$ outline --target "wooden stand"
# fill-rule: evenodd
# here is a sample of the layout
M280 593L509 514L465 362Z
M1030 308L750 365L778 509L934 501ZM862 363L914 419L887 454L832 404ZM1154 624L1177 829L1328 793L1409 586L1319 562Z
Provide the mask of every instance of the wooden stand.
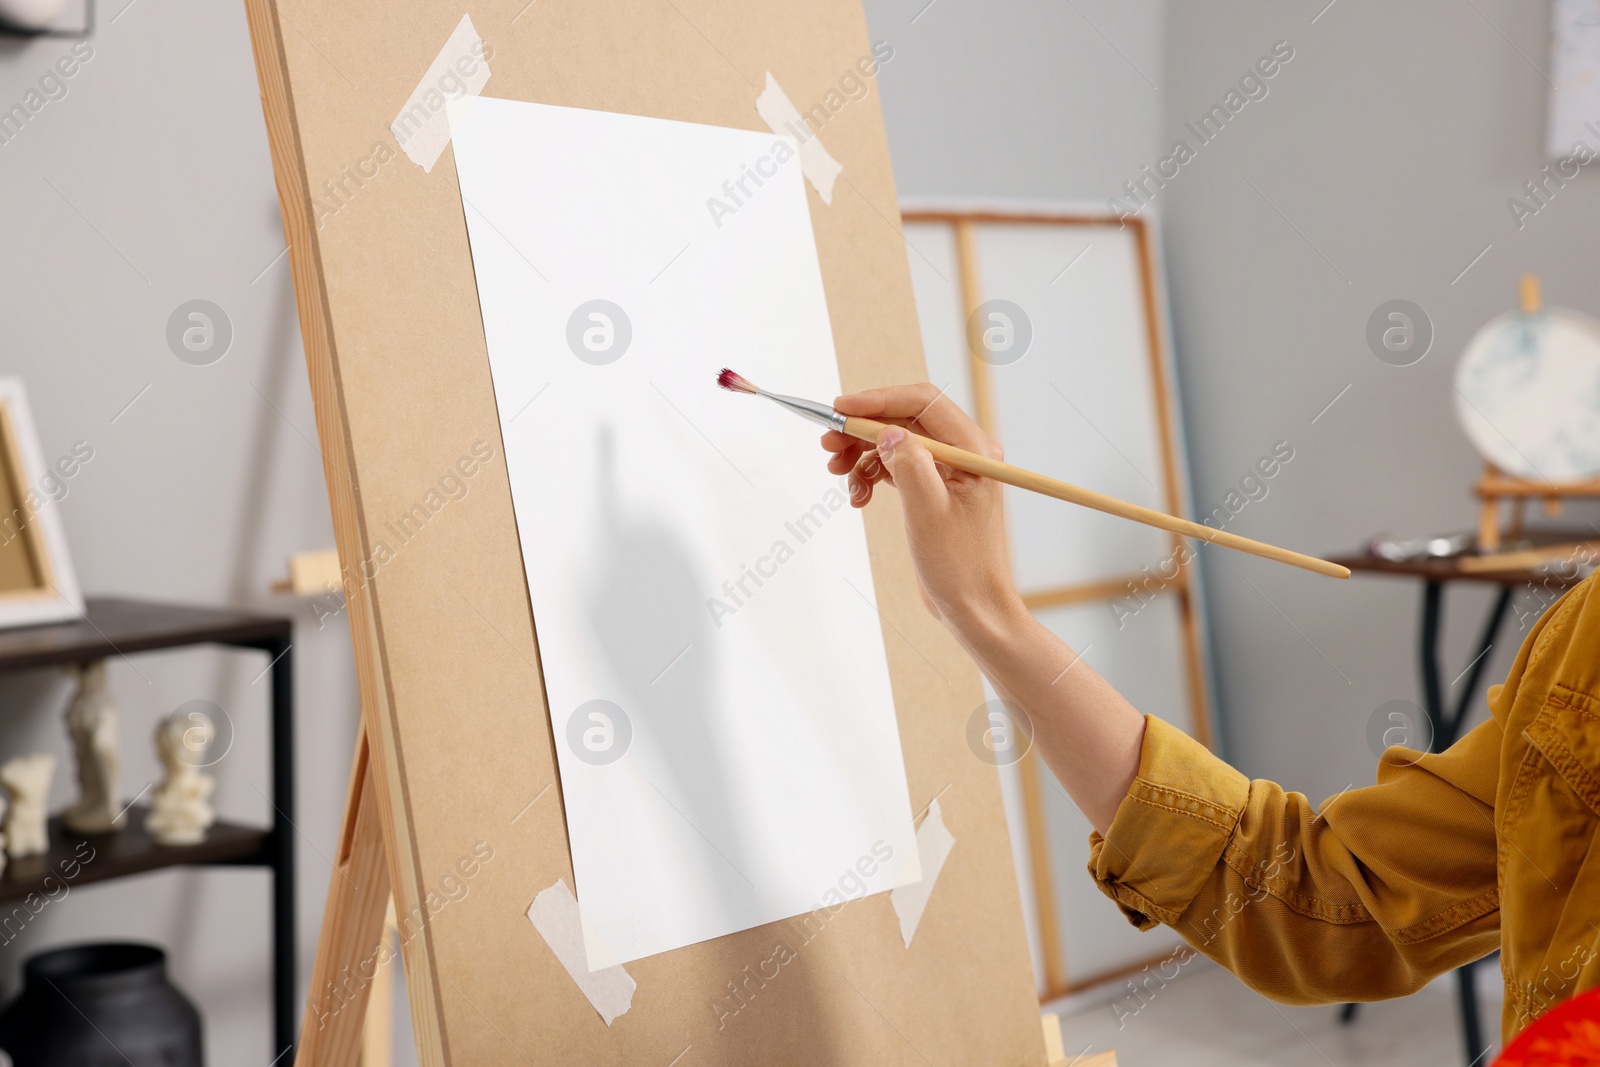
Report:
M369 1000L375 992L381 1000L392 994L393 968L400 963L396 948L386 944L391 907L390 884L365 731L358 743L324 917L296 1059L296 1067L341 1067L355 1063L367 1067L388 1067L386 1032L368 1037ZM1074 1060L1065 1053L1058 1016L1046 1013L1041 1020L1049 1067L1117 1067L1115 1053L1109 1051ZM381 1008L374 1014L385 1020L388 1012Z
M384 921L391 897L388 866L372 777L367 737L364 729L358 742L322 926L295 1063L301 1067L359 1063L368 997L378 968L394 966L398 960L381 960Z
M1570 498L1600 498L1600 479L1563 483L1536 482L1505 474L1492 464L1487 464L1474 490L1480 501L1477 543L1480 551L1486 553L1498 551L1505 540L1513 540L1522 536L1525 509L1528 500L1542 499L1545 517L1555 518L1561 514L1563 501ZM1509 505L1508 509L1502 509L1502 504Z

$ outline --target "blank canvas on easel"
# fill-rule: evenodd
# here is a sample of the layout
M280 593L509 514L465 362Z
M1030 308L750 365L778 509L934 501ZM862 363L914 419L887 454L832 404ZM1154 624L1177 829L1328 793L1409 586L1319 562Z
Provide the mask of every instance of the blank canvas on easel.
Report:
M759 132L473 96L451 104L449 118L552 724L590 968L636 959L884 890L919 877L903 761L862 521L815 443L819 430L765 404L716 389L716 372L727 361L786 390L831 398L840 384L803 181L793 140ZM722 185L755 169L766 176L729 201Z

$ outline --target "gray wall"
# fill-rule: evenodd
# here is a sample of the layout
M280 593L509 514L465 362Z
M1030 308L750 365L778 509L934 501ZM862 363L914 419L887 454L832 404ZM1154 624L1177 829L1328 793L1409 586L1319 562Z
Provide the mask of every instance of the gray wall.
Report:
M186 0L107 0L89 60L0 152L0 372L26 378L47 457L62 455L80 438L96 450L59 506L83 587L88 591L286 611L295 614L299 743L300 945L309 969L358 719L349 638L341 620L320 629L304 602L265 593L290 552L333 544L286 260L273 261L284 245L242 4ZM168 945L175 977L205 1012L212 1064L266 1064L272 1059L268 985L270 895L264 872L165 872L117 883L72 889L0 950L0 978L11 991L20 959L36 948L68 940L130 936ZM264 657L200 650L137 656L111 664L112 688L123 706L124 793L132 797L159 773L150 738L157 718L191 698L221 704L238 730L233 748L218 766L217 808L228 819L269 822L265 679L253 685ZM0 680L0 758L43 749L60 755L53 806L75 795L60 714L70 689L52 673ZM183 301L208 298L226 310L236 334L222 361L201 368L178 361L164 340L168 316ZM0 109L21 101L73 42L0 39Z
M896 53L879 78L898 189L903 199L950 197L1046 199L1104 197L1154 155L1160 140L1163 5L1157 0L993 5L967 0L865 0L871 36L892 43Z
M1381 5L1351 0L1304 3L1172 4L1168 11L1163 142L1177 136L1277 40L1290 41L1296 57L1159 196L1196 496L1203 508L1216 503L1274 440L1289 440L1297 451L1266 499L1245 509L1234 528L1244 534L1317 552L1352 548L1377 531L1424 533L1472 527L1468 491L1481 466L1454 419L1452 377L1456 360L1475 329L1515 303L1517 275L1531 269L1543 278L1546 301L1595 313L1600 291L1600 185L1583 173L1519 232L1505 202L1544 165L1548 4L1507 0ZM1421 700L1414 666L1419 591L1409 582L1369 578L1340 583L1217 553L1206 564L1224 731L1232 759L1249 774L1275 778L1318 799L1371 779L1375 759L1363 735L1373 709L1393 699ZM1374 308L1395 297L1420 303L1436 328L1432 351L1419 363L1399 369L1375 359L1363 336ZM1487 594L1463 591L1449 615L1446 683L1465 666ZM1514 624L1492 656L1490 679L1502 678L1519 637Z

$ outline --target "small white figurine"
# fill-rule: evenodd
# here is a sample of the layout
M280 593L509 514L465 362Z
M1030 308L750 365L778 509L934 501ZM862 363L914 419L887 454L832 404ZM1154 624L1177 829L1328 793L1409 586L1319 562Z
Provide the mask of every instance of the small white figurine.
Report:
M214 740L216 727L206 716L196 713L186 715L175 713L158 724L155 743L167 777L152 793L151 812L145 822L145 829L159 845L191 845L203 841L216 816L209 799L216 785L215 778L203 773L195 766Z
M119 757L117 747L117 709L108 692L106 665L103 660L90 663L78 669L79 689L66 715L68 731L74 747L80 794L79 802L62 813L64 826L85 836L119 831L127 824L117 800Z
M47 820L49 787L56 761L52 754L36 754L11 759L0 766L0 780L11 793L11 805L4 822L7 854L12 860L46 852L49 845Z

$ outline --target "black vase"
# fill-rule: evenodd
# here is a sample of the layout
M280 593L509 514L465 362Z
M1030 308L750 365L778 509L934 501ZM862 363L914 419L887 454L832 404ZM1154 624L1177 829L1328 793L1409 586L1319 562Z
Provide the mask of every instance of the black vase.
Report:
M203 1067L201 1019L194 1005L167 980L165 954L159 947L134 943L91 943L57 949L32 956L25 962L23 991L0 1014L0 1047L11 1055L16 1067L187 1067Z

